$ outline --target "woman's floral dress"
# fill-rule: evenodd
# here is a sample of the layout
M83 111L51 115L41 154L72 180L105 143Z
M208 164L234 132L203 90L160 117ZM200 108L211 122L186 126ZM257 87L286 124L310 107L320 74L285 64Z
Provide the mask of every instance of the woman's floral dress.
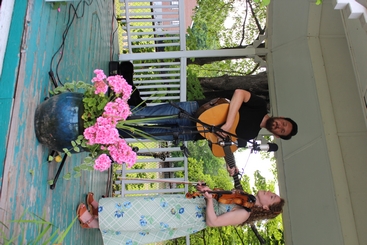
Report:
M120 198L104 198L99 201L99 224L103 239L104 244L111 245L117 244L130 245L144 244L172 239L194 233L199 231L206 227L205 220L205 211L206 203L204 198L187 199L184 195L174 194L170 195L139 196ZM218 215L232 210L235 205L229 205L219 204L214 200L215 211Z

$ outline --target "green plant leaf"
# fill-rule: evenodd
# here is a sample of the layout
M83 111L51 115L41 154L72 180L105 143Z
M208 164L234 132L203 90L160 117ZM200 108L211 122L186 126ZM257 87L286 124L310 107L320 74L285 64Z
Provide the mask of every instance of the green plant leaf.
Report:
M81 170L89 170L90 168L89 169L90 165L86 164L81 164L80 167Z
M70 180L71 176L71 173L68 173L66 174L62 177L66 180Z
M84 163L91 163L93 161L92 157L87 156L87 157L84 158Z
M16 236L12 238L5 243L3 244L6 245L12 245L13 243L17 238Z
M36 243L39 242L45 235L52 226L52 224L50 223L45 227L47 228L43 230L36 238L34 242L34 244L38 244Z
M80 178L81 176L81 172L78 172L74 174L74 178Z
M6 229L10 229L6 226L6 224L0 221L1 226L2 224ZM3 232L0 228L0 232L4 235L6 234L4 233Z
M55 237L57 236L60 229L59 228L50 236L51 237L47 239L42 245L46 245L50 244L50 243L54 238Z
M69 225L65 231L61 233L61 234L56 241L56 243L61 243L65 238L68 233L71 229L74 224L78 218L77 215L74 219Z
M85 86L85 82L81 81L79 81L76 83L76 87L79 88L84 88Z
M48 221L38 220L24 220L18 219L20 220L12 220L9 222L16 223L27 223L42 224L49 224L49 222Z

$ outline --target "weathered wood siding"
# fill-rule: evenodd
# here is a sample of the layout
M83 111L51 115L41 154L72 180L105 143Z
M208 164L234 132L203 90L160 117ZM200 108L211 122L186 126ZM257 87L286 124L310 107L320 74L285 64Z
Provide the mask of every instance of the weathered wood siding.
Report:
M70 1L67 6L61 6L61 12L51 9L51 4L43 1L30 0L28 1L15 1L14 10L4 62L3 71L0 80L0 157L2 164L0 164L1 191L0 202L0 220L8 225L9 230L0 224L0 229L10 237L21 233L18 224L9 224L9 220L18 219L25 209L40 216L45 214L45 218L55 224L54 231L58 228L64 230L76 215L75 211L80 201L85 202L85 196L88 191L92 191L99 197L106 194L107 173L84 172L81 178L66 181L61 177L80 163L82 158L86 153L76 154L68 159L58 181L55 190L50 190L47 181L55 175L58 163L46 163L48 149L38 143L34 131L34 113L37 105L47 97L49 89L53 87L48 75L52 56L57 53L52 64L52 71L59 76L62 82L77 80L89 81L92 77L94 68L103 69L108 75L108 62L113 59L113 51L117 55L118 48L111 45L112 36L115 29L113 25L113 1L102 0L82 1L77 10L77 16L73 16L75 12L70 6L70 2L76 9L80 1ZM103 244L99 230L81 230L77 221L62 244ZM28 225L25 229L25 244L35 238L37 231L36 226ZM64 50L59 50L68 22L75 18L67 33ZM56 73L56 67L61 55L63 56ZM20 240L14 244L22 244Z

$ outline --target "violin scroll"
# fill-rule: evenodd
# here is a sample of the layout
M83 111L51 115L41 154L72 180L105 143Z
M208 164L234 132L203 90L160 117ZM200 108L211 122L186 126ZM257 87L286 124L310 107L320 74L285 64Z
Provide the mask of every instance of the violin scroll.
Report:
M199 192L189 193L189 192L185 194L186 198L191 199L195 199L195 198L200 196L203 194Z

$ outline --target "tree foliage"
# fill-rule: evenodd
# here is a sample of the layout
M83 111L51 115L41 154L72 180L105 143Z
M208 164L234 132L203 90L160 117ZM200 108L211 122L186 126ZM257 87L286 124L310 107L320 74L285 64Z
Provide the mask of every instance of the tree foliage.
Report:
M225 164L225 162L223 158L218 158L213 155L210 149L206 140L199 140L201 141L193 142L189 142L188 144L188 148L190 153L190 157L203 161L203 170L205 174L213 175L217 175L218 174L218 170L224 168Z
M198 0L198 6L195 10L195 14L193 18L194 24L192 28L188 30L187 42L187 49L194 50L211 49L224 49L243 48L253 43L257 39L259 35L263 35L265 31L266 13L266 5L270 2L267 0L258 0L254 1L246 0L229 0L225 1L211 0ZM189 85L192 79L195 80L195 76L208 81L204 93L205 98L211 98L217 96L210 93L217 84L218 80L222 80L227 86L231 84L235 87L239 88L253 86L254 83L247 85L248 80L234 79L224 79L225 77L230 78L233 76L242 77L252 74L256 74L262 71L259 67L253 60L248 58L218 57L190 59L188 62L188 71L190 75L188 82ZM227 17L231 18L230 24L224 25L224 21ZM216 90L220 93L224 91L223 86ZM210 78L216 78L218 79L208 80ZM265 93L268 94L266 86ZM233 92L234 88L229 91ZM267 78L265 82L267 85Z
M202 87L198 78L193 72L191 69L188 69L187 72L187 99L188 101L192 101L201 99L205 98Z
M194 25L186 31L188 32L187 39L187 48L190 50L208 50L220 48L220 42L218 34L220 31L224 29L224 22L227 16L230 9L231 5L222 0L198 0L197 3L198 4L195 10L195 14L192 20Z

